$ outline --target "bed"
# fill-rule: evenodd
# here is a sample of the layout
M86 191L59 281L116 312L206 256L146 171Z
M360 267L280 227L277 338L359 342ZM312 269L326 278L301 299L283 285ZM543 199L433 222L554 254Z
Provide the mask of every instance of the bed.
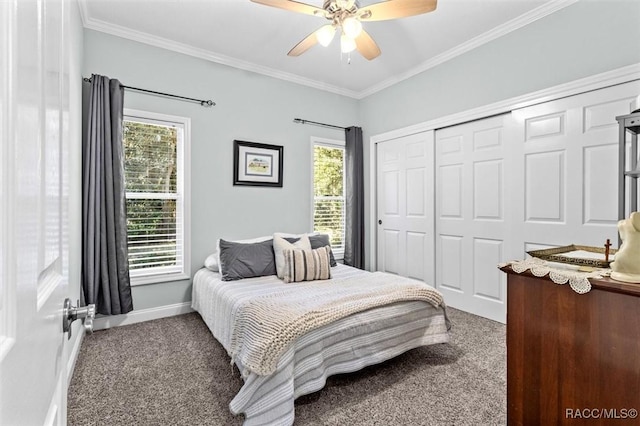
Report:
M274 275L228 281L223 281L220 273L204 268L195 273L193 283L192 306L199 313L215 338L221 343L243 376L244 384L229 406L233 414L245 414L244 425L292 425L295 419L294 400L300 396L323 389L328 376L356 371L368 366L388 360L416 347L448 342L450 325L446 315L444 301L437 306L424 300L402 300L378 305L352 313L294 337L290 344L283 346L270 369L261 368L262 364L239 350L234 328L240 327L243 309L249 311L256 300L267 300L272 303L297 297L310 303L318 297L318 288L352 289L351 283L380 282L386 280L395 281L403 278L378 272L372 273L339 264L331 269L331 279L304 283L286 283ZM279 308L267 305L267 312L280 312ZM244 340L258 339L252 334Z

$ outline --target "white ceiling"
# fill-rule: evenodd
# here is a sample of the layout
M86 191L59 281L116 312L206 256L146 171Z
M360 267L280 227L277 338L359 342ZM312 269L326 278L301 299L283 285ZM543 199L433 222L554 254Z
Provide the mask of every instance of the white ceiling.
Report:
M299 57L288 57L287 52L302 39L327 22L322 18L300 14L253 3L249 0L80 0L80 7L85 27L237 67L315 87L356 98L362 98L545 16L573 3L578 0L438 0L437 9L431 13L396 20L364 23L365 28L381 47L382 55L372 61L368 61L355 52L349 55L341 55L337 36L329 47L316 46ZM322 7L323 0L307 0L308 4ZM361 5L375 3L379 0L360 0Z

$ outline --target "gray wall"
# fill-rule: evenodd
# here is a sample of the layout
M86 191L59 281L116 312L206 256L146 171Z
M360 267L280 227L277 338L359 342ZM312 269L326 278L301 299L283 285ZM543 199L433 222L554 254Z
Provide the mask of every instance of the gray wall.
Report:
M640 0L583 0L431 69L363 99L360 105L363 128L370 136L536 91L578 79L640 62Z
M311 135L344 140L343 132L307 125L301 125L291 122L295 117L346 126L358 124L358 102L353 99L226 66L90 30L84 30L84 76L96 73L119 79L123 84L187 96L214 100L218 104L213 108L127 91L124 100L125 107L191 118L191 234L192 276L201 266L206 256L213 252L217 238L244 238L271 234L275 232L306 232L311 226ZM233 139L284 145L284 188L234 187L232 181ZM189 301L191 297L190 281L182 281L132 287L135 310Z
M368 140L371 136L539 90L631 64L640 63L640 0L591 1L584 0L436 67L359 101L160 49L85 29L84 76L96 73L120 79L124 84L197 97L211 98L219 104L214 109L128 92L125 96L125 107L190 117L192 121L191 207L192 245L192 274L199 268L219 237L251 237L279 231L301 232L309 229L311 209L310 136L341 138L342 133L317 127L296 125L291 120L296 117L342 125L362 125L365 138L365 176L369 176ZM232 187L232 143L234 139L285 145L284 189ZM133 287L135 309L151 308L190 300L190 283L186 281ZM367 198L370 185L366 182Z
M578 79L640 62L640 0L583 0L542 19L366 98L361 101L359 110L365 138L365 176L369 176L369 138L374 135L405 127L540 90ZM367 201L365 214L369 217L369 205ZM369 198L369 182L366 182L366 193ZM372 227L367 223L367 236ZM371 261L368 253L367 266Z

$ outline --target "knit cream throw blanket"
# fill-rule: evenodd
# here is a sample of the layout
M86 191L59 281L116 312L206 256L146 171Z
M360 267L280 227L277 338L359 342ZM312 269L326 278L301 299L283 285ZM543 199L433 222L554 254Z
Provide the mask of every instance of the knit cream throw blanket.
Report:
M436 307L443 305L442 295L435 289L421 282L381 272L374 272L365 276L338 280L317 281L292 284L291 292L280 292L259 297L233 308L232 320L233 328L230 354L233 361L239 360L245 369L242 373L245 378L251 371L260 375L270 375L276 370L278 361L288 348L296 339L313 330L355 313L396 302L415 300L425 301Z

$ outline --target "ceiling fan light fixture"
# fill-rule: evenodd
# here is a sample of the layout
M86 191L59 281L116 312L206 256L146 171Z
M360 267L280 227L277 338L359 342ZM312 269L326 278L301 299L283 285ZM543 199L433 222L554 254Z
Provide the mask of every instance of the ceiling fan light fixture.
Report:
M354 39L350 37L343 33L341 36L341 52L344 53L349 53L355 50L356 48L356 44Z
M342 22L342 27L344 34L353 39L359 36L363 29L362 24L359 20L354 17L346 17Z
M333 25L328 24L322 27L316 32L316 36L319 44L326 47L331 43L335 35L336 29Z
M355 2L355 0L337 0L336 3L339 8L345 10L349 10L354 6Z
M296 57L304 53L317 44L327 47L332 41L339 27L341 35L341 53L349 53L356 50L366 59L370 61L378 57L382 52L369 33L363 27L362 22L379 21L385 21L428 13L436 9L439 0L366 0L366 3L373 2L372 4L361 6L358 0L323 0L322 7L306 3L302 0L251 0L252 2L290 11L324 18L332 23L320 28L308 35L292 48L286 55Z

